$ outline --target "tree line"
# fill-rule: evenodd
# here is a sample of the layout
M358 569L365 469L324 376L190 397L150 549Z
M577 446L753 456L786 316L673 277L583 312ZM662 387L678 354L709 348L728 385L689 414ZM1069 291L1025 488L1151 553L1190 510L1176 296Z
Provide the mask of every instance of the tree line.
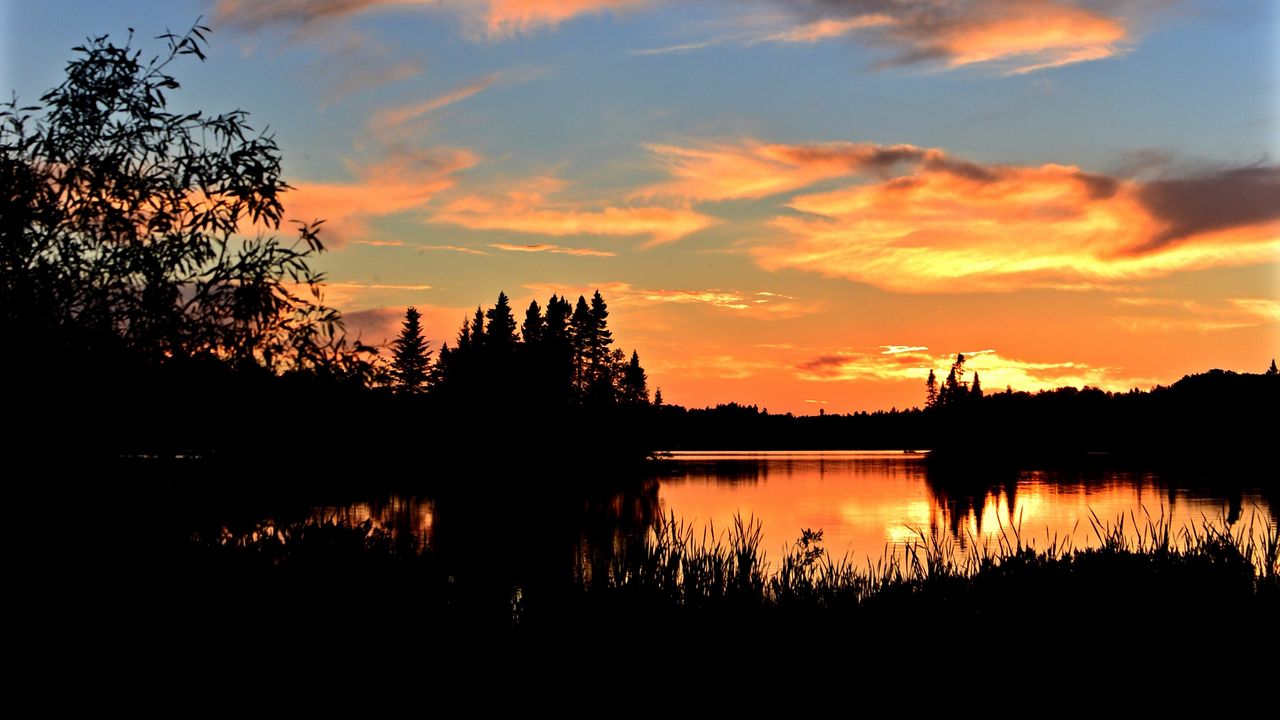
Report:
M398 339L392 342L388 384L400 395L428 395L451 401L508 402L522 400L589 407L624 406L646 406L650 403L646 374L634 349L629 358L621 349L613 348L614 338L608 324L609 310L603 295L597 290L589 301L581 294L575 303L553 294L542 308L536 300L531 301L518 328L507 294L500 292L494 305L486 310L478 306L472 317L464 319L452 347L444 343L434 361L421 324L421 315L415 307L407 308Z

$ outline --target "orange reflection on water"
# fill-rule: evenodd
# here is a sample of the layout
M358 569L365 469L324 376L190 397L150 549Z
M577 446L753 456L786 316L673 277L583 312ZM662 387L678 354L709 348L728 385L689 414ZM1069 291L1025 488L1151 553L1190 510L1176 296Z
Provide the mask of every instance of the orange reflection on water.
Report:
M806 529L823 530L828 553L860 562L881 557L890 548L926 538L953 539L961 548L992 546L1017 539L1041 548L1068 542L1076 548L1098 543L1090 518L1114 525L1123 517L1124 528L1131 537L1151 520L1169 519L1175 529L1209 520L1231 524L1254 521L1276 527L1276 513L1261 494L1251 491L1199 490L1176 487L1154 473L1107 470L1076 472L1023 471L1003 477L985 476L939 478L929 473L922 455L887 452L854 451L794 453L675 453L658 491L661 511L701 526L712 522L718 533L731 525L735 513L762 521L764 550L774 559Z
M428 543L434 522L434 505L429 499L413 496L392 495L378 500L355 503L343 506L324 506L315 508L312 513L314 519L322 521L347 521L355 526L370 520L374 527L397 533L409 532L423 544Z

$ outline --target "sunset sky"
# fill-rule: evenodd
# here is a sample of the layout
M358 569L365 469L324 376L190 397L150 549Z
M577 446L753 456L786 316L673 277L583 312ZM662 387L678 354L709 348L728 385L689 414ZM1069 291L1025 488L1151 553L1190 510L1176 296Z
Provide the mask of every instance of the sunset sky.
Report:
M1213 367L1259 372L1280 352L1280 7L1269 0L683 0L192 0L81 2L1 0L0 89L30 103L59 80L72 48L89 35L138 33L140 46L157 53L159 32L187 29L201 14L212 28L208 59L171 68L184 87L172 96L175 109L249 110L255 128L271 128L284 154L290 216L325 220L327 296L366 343L393 338L407 304L421 309L434 347L453 338L464 316L505 289L519 310L554 293L604 293L619 346L636 351L668 402L699 406L734 400L783 412L840 412L920 405L929 368L944 372L957 351L967 353L987 390L1086 384L1110 389L1145 388Z

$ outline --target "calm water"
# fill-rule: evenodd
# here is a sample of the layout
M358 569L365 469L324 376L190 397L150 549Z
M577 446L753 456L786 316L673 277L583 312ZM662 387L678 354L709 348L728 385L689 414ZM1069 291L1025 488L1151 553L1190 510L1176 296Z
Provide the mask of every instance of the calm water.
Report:
M1275 489L1269 496L1246 479L1230 489L1148 471L1101 469L1071 472L1036 470L941 475L927 470L923 455L862 451L828 452L679 453L659 464L655 477L630 490L530 512L473 501L462 503L393 495L358 503L312 508L314 516L350 518L413 533L441 549L473 547L480 535L493 546L518 549L538 564L586 567L590 554L642 538L658 516L674 516L700 529L711 526L718 532L729 527L735 514L762 522L765 549L773 559L806 528L823 531L826 550L837 556L849 553L857 560L880 557L887 549L926 535L952 537L965 548L992 542L1017 527L1022 538L1041 546L1069 538L1077 547L1097 543L1089 520L1092 513L1107 523L1132 516L1145 525L1145 514L1172 519L1175 528L1209 519L1240 529L1249 523L1277 525Z
M660 482L659 499L663 513L725 528L736 512L762 520L766 549L772 553L793 542L803 528L823 530L826 548L836 556L849 552L856 558L879 557L887 548L927 536L950 536L964 547L998 542L1002 533L1012 539L1015 527L1022 538L1042 547L1068 538L1078 547L1096 542L1091 516L1113 524L1122 516L1146 524L1146 516L1171 518L1175 528L1209 519L1234 525L1253 521L1274 526L1277 520L1268 499L1257 490L1207 491L1149 472L1102 470L1069 473L1027 469L996 478L988 475L930 476L923 456L898 452L853 452L679 453L671 459L672 472Z

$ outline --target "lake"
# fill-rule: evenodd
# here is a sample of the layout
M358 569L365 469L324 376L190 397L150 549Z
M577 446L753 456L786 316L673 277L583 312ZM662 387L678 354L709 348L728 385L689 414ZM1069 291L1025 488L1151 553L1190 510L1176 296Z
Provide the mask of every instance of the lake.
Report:
M369 520L398 532L410 532L441 552L503 552L515 566L559 567L580 576L596 563L591 557L612 552L644 536L659 516L676 518L692 525L700 536L704 529L724 532L738 515L761 522L764 550L775 560L803 529L822 530L826 551L839 558L847 553L860 564L921 537L949 538L965 549L1019 536L1039 547L1068 541L1079 547L1096 543L1091 517L1113 525L1123 519L1127 534L1152 519L1169 518L1175 528L1211 521L1239 530L1277 525L1276 492L1246 478L1234 483L1207 483L1198 475L1108 466L1105 458L1072 470L1037 469L940 472L927 466L925 455L899 452L682 452L655 463L652 476L627 488L591 497L512 507L507 503L387 494L351 503L312 506L311 517ZM490 499L503 493L496 483Z

